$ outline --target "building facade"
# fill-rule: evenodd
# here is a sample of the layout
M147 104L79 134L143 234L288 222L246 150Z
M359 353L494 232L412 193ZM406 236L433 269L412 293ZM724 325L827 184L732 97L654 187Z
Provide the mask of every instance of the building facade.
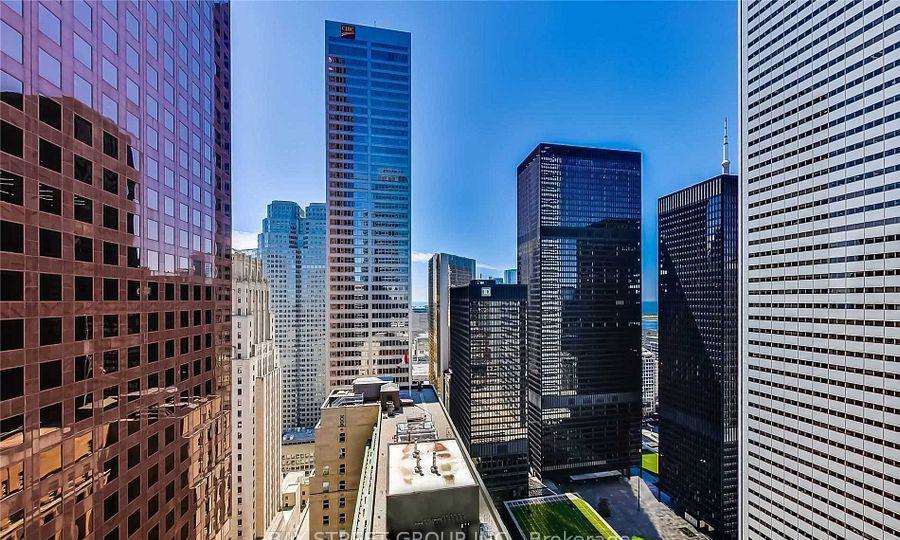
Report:
M900 416L897 399L898 326L898 220L897 159L899 148L897 109L900 43L898 7L891 2L773 3L740 4L740 74L742 217L742 256L741 411L742 538L896 538L900 533L898 512Z
M518 284L518 273L517 269L509 269L504 271L503 283L508 284Z
M476 276L476 260L465 257L443 253L435 253L430 259L428 267L428 293L429 307L428 311L429 361L429 381L437 389L439 397L445 404L447 403L444 380L449 366L450 349L449 320L450 291L451 287L467 286Z
M258 252L263 261L264 273L269 285L275 344L279 354L283 380L282 421L284 431L314 426L318 419L320 406L325 394L325 214L325 205L314 203L305 208L291 201L274 201L268 205L258 242Z
M546 144L542 143L518 166L518 281L528 288L527 320L529 437L532 470L539 476L569 474L579 471L621 470L637 464L640 458L641 389L641 303L640 240L641 154L634 152Z
M497 284L495 280L472 280L468 286L452 288L450 292L450 369L449 414L464 446L475 463L481 478L494 497L502 501L527 496L529 464L526 401L526 286Z
M230 331L230 124L229 5L225 3L49 3L11 1L0 4L0 77L0 415L0 538L223 538L229 536L231 509L229 387Z
M328 297L327 302L327 383L329 388L346 387L360 375L387 375L399 382L408 381L408 368L403 362L409 348L410 274L410 120L410 33L325 21L326 79L328 257L327 264Z
M659 308L659 488L670 496L673 506L716 539L737 539L737 502L738 368L737 364L738 316L738 177L724 174L661 198L658 202L659 274L658 296Z
M281 462L281 374L272 335L272 323L269 311L269 288L263 276L262 261L248 252L234 252L232 256L232 400L232 499L235 537L240 540L252 540L263 536L279 510L282 475Z

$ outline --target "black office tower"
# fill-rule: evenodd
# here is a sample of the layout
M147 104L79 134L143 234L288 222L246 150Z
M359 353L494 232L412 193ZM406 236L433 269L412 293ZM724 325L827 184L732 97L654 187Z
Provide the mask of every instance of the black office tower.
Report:
M548 144L539 144L518 168L518 281L528 287L527 326L527 368L530 460L533 472L540 477L628 469L640 461L641 381L641 255L640 251L641 153Z
M478 469L485 484L496 499L505 500L526 496L528 481L528 445L525 397L525 320L526 286L497 284L494 280L474 280L467 286L450 288L450 416Z
M659 389L660 489L671 497L674 506L710 528L713 538L737 539L737 486L738 380L737 357L738 319L738 185L736 176L723 174L660 199L658 203L659 225Z

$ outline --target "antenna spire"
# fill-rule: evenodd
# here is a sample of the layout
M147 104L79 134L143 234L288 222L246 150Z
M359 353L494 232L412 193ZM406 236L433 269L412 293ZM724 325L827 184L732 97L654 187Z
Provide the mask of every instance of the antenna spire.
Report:
M725 117L724 122L724 128L722 152L722 170L723 174L729 174L730 162L728 159L728 152L727 117Z

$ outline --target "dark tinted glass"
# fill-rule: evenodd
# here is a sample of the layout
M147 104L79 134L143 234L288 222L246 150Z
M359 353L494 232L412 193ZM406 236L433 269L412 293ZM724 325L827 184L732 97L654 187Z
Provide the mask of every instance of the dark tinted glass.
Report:
M47 229L39 229L39 251L40 255L46 257L61 258L62 254L62 241L61 232Z
M58 274L50 274L40 273L40 301L58 301L62 300L62 276Z
M74 117L73 128L73 133L75 138L88 146L92 146L92 124L88 121L75 113Z
M44 96L39 96L39 119L43 122L59 130L61 129L61 123L62 109L59 103L51 99Z
M44 390L58 387L62 385L62 363L59 359L54 361L42 362L40 365L40 389Z
M0 272L0 301L22 301L24 297L23 276L23 272L11 270L4 270Z
M61 148L57 145L43 139L39 139L39 164L43 167L59 172L61 172L61 163L62 159Z
M74 155L73 159L74 163L74 178L79 181L88 184L92 184L92 162L78 155Z
M4 202L19 205L23 205L24 184L23 177L6 171L0 171L0 202Z
M76 220L88 223L92 223L93 215L93 200L78 195L74 195L73 200L74 206L73 215Z

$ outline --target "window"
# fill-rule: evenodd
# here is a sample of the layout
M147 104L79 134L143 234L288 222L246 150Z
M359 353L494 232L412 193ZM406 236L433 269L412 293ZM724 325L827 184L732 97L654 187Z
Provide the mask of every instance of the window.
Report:
M40 121L57 129L58 131L62 129L61 119L62 111L61 105L57 102L45 96L39 96L39 117Z
M127 179L126 184L126 196L127 200L132 201L137 201L138 193L139 191L138 184L134 181L130 179Z
M61 215L61 192L59 189L43 184L39 184L39 210L50 214Z
M74 120L73 125L73 134L76 139L89 146L92 146L92 124L87 120L76 114L73 115Z
M112 171L106 170L108 169L103 169L103 189L108 192L115 194L118 194L118 174Z
M0 251L8 252L23 253L24 245L23 228L22 224L3 220L0 220Z
M103 226L111 229L118 230L119 226L118 219L118 209L114 207L106 205L103 205Z
M103 320L103 337L115 337L119 335L118 328L118 315L104 315Z
M76 261L89 262L93 262L93 242L91 238L76 236L74 238L74 257Z
M24 275L22 271L6 270L0 271L0 301L22 301L24 297Z
M84 395L74 397L74 413L76 422L84 420L92 417L93 410L92 399L92 394L90 393Z
M43 167L59 172L61 172L61 148L58 146L50 142L43 139L39 139L39 164Z
M102 60L102 79L107 83L114 88L118 89L118 82L117 67L111 62L107 58L103 57Z
M4 121L0 121L0 150L19 157L23 157L23 133L22 129L14 125Z
M76 33L74 33L74 58L90 70L93 68L92 61L92 46L80 36Z
M39 229L39 252L40 256L57 258L61 258L62 254L62 241L60 232L47 229Z
M90 276L75 276L75 302L89 302L94 299L94 279Z
M91 379L93 371L92 361L93 359L92 355L83 355L79 356L76 356L74 360L74 378L75 382Z
M43 49L39 47L39 56L38 61L39 73L41 77L58 87L61 87L61 65L59 60Z
M140 444L136 444L128 449L127 453L128 463L128 468L130 469L139 465L141 452L140 451Z
M117 372L119 369L118 350L110 350L108 351L104 351L103 356L103 373L108 374Z
M92 184L92 162L76 154L75 154L73 159L74 165L74 179L87 184Z
M73 74L74 94L77 99L90 107L93 107L93 89L91 83L81 77L77 74Z
M0 50L16 62L21 64L23 60L23 38L21 33L20 33L4 22L0 21Z
M24 396L24 367L16 367L0 370L0 401L3 401Z
M104 293L103 298L106 301L117 301L119 294L119 283L117 279L111 278L103 278L103 289Z
M86 223L92 223L93 219L93 209L92 200L78 195L74 195L73 200L74 204L73 215L76 220Z
M104 264L111 265L119 265L118 244L113 243L109 242L103 242L103 260Z
M62 429L62 403L57 403L40 408L39 421L39 427L42 429Z
M134 314L128 314L127 319L127 334L136 334L140 332L140 316L139 312Z
M126 252L126 263L128 267L133 268L139 268L140 264L139 248L132 246L128 246Z
M23 319L4 319L0 321L0 351L20 349L24 347L24 323Z
M75 341L83 341L93 339L93 316L85 316L81 315L74 318L74 323Z
M126 284L127 296L128 301L140 301L140 294L141 286L139 281L133 280L128 280Z
M40 294L39 296L41 301L62 301L62 276L58 274L51 274L41 273L39 278L40 288Z
M74 5L74 13L76 18L90 30L92 27L92 7L84 0L75 0Z
M55 361L42 362L39 368L40 378L40 382L39 386L40 390L44 390L59 387L62 385L62 364L61 360L53 360Z
M38 12L39 16L39 30L57 44L61 44L60 19L55 16L50 10L40 3Z
M40 318L39 330L41 346L57 344L62 343L62 318L58 317Z
M18 109L23 110L23 85L21 81L4 71L0 70L0 101L4 102Z
M0 201L17 205L23 205L24 197L24 181L22 176L17 175L4 171L0 171Z
M113 158L118 159L118 140L115 136L105 131L103 133L103 152L107 155Z
M118 512L118 492L111 495L104 500L104 520L108 520L115 516ZM116 536L113 538L118 538L118 531L116 531Z

